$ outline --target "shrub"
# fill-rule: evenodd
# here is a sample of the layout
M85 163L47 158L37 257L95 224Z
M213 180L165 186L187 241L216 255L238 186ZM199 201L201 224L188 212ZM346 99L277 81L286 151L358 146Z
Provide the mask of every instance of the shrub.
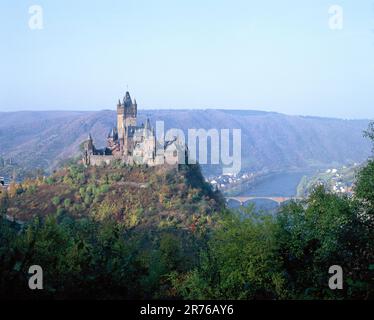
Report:
M52 203L56 206L60 203L61 199L60 201L60 197L56 196L52 198Z
M70 199L66 199L65 198L64 203L65 208L69 208L71 204L71 200Z

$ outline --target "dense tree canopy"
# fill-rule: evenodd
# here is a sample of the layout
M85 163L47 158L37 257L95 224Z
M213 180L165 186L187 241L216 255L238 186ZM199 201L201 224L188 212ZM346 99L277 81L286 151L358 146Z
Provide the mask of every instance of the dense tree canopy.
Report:
M106 176L92 171L90 178L78 168L72 167L68 174L57 178L67 185L71 185L79 201L66 201L66 195L55 194L50 200L54 212L41 218L36 217L29 223L22 225L6 220L8 204L27 191L31 196L35 191L27 183L22 186L15 186L0 196L0 295L4 297L35 298L98 298L142 299L149 298L217 299L374 299L374 160L369 160L356 177L355 196L349 197L329 193L321 186L317 187L307 200L291 202L282 206L276 215L259 214L248 208L244 213L222 209L214 218L200 213L191 219L189 228L176 224L160 223L139 227L139 217L144 215L144 211L126 211L126 219L119 221L117 216L111 216L112 208L110 202L100 202L104 194L113 193L112 181L122 181L115 171ZM159 203L170 211L179 207L185 211L188 201L208 206L210 199L220 200L206 184L198 185L202 181L199 170L186 173L188 189L178 185L172 186L166 183L174 181L172 176L165 176L159 186L160 192ZM42 265L44 273L45 290L34 292L27 289L28 267L33 264ZM331 290L328 285L329 268L334 265L340 265L344 272L344 290ZM95 215L82 216L74 214L90 206L99 209ZM184 196L186 203L179 204L170 189L188 192ZM56 186L55 177L50 177L45 183ZM100 179L100 184L92 182ZM193 205L190 210L198 210Z

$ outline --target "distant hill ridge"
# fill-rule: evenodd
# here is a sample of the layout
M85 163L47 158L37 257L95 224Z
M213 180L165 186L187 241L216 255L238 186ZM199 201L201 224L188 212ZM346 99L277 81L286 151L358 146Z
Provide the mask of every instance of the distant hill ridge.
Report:
M179 128L185 130L191 128L242 129L242 171L302 169L306 168L348 164L354 162L363 162L370 154L370 143L363 138L362 132L367 128L369 120L351 120L298 116L293 116L272 112L249 110L229 110L217 109L195 110L139 110L139 122L145 121L147 115L153 122L163 120L166 128ZM5 166L0 162L0 175L11 175L13 167L8 164L10 159L19 168L30 170L38 167L46 169L55 168L59 162L79 153L79 145L90 132L99 145L105 145L104 138L117 119L114 109L102 111L42 111L0 112L0 155L5 161ZM220 172L220 167L203 167L205 174Z

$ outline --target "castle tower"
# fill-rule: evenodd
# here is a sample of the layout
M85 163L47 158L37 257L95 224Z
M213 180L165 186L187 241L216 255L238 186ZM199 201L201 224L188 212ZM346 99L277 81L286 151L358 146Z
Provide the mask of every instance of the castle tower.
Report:
M85 149L90 152L93 152L94 147L93 144L93 140L91 134L89 134L85 144Z
M84 146L84 151L83 162L86 166L90 164L90 159L92 154L93 155L94 154L94 150L95 148L93 144L93 140L91 134L89 134L88 139L85 141Z
M137 120L136 122L137 114L137 104L135 99L133 104L129 91L128 93L127 91L126 94L123 100L124 114L125 127L132 126L136 126Z
M123 140L124 134L124 108L122 105L120 100L119 99L117 106L117 128L118 138Z
M117 105L117 130L119 138L119 139L123 139L125 135L125 128L129 127L130 126L136 126L137 120L137 104L135 99L133 104L129 91L128 93L127 91L124 98L123 97L123 102L119 101Z

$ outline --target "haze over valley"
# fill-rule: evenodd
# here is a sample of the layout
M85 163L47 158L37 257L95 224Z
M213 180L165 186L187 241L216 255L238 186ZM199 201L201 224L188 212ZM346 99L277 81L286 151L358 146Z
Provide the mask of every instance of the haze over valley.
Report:
M296 192L297 181L307 172L311 173L318 169L331 167L348 166L365 161L371 152L370 144L363 136L363 132L367 127L370 120L347 120L328 118L293 116L271 112L236 110L206 109L208 110L140 110L139 115L139 122L145 122L148 116L153 124L157 121L164 121L166 130L170 128L178 128L186 132L189 128L216 129L242 129L242 174L263 174L276 173L278 194L289 195L290 189ZM80 154L79 146L90 132L99 146L105 145L105 138L116 120L115 110L104 110L95 112L53 111L44 111L6 112L0 113L0 175L9 179L15 174L20 178L26 173L37 168L50 172L58 167L61 162ZM202 165L204 175L211 180L223 173L219 165ZM279 174L293 172L294 179L279 180L279 175ZM248 190L254 189L252 184ZM262 185L259 190L251 190L261 192Z

